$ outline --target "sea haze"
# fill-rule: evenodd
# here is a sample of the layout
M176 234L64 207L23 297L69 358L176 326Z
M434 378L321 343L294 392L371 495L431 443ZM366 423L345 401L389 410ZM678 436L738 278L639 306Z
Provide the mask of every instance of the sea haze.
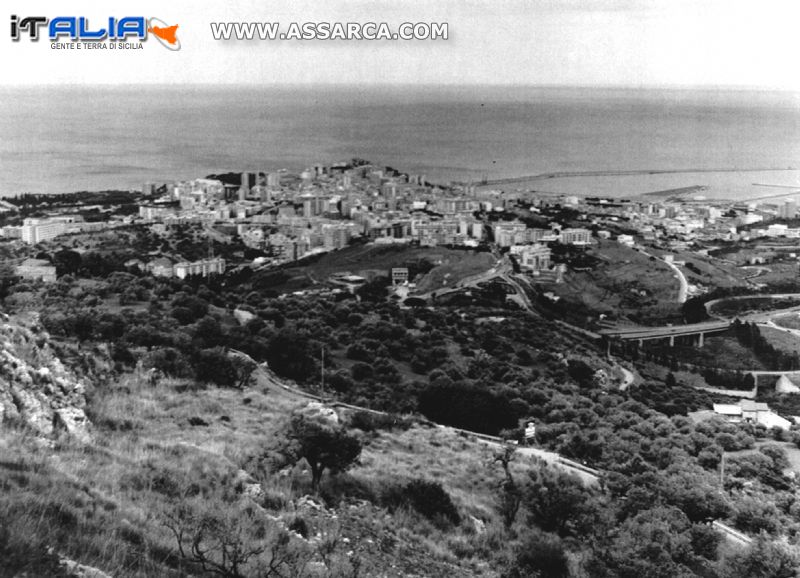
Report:
M800 94L783 92L494 87L468 88L381 87L360 89L349 87L123 87L49 87L0 89L0 196L25 192L52 193L113 188L138 188L145 182L161 182L198 177L214 172L298 169L311 164L360 157L414 173L424 173L433 181L510 177L560 171L787 168L800 166ZM792 185L794 180L776 173L768 181Z

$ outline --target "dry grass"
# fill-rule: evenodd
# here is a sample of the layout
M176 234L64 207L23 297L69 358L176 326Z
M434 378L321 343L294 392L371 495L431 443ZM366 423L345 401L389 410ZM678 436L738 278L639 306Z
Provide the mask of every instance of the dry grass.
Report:
M260 382L246 391L212 388L195 389L186 381L166 380L154 387L130 374L111 387L94 392L87 409L94 424L95 443L87 446L61 442L49 450L22 430L0 429L0 521L11 521L10 530L24 542L36 545L53 544L59 553L121 577L186 575L187 569L176 554L174 540L160 515L176 505L170 485L192 483L210 487L226 487L248 459L262 454L274 439L288 412L308 402ZM488 538L476 536L469 514L484 521L490 534L499 526L493 499L502 476L500 466L493 463L494 449L483 443L444 429L416 425L405 431L384 431L368 436L360 465L337 481L326 477L327 493L344 502L339 507L340 523L352 540L387 568L395 565L413 574L427 563L456 575L493 576L488 559L498 551L484 543ZM386 485L421 478L440 482L453 499L464 520L457 528L444 528L417 513L401 509L390 514L371 503L354 510L347 506L350 489L368 488L378 497ZM264 478L264 508L278 516L297 516L292 502L308 491L308 476L299 465L288 476ZM397 544L385 551L366 539L389 532ZM521 480L530 464L521 458L512 467Z
M796 329L800 330L800 314L796 313L790 313L788 314L773 318L772 321L778 326L792 329Z
M622 309L634 310L641 306L631 304L632 295L631 289L635 288L647 292L647 297L636 298L632 301L648 302L651 304L674 305L677 297L679 283L671 269L660 260L653 260L635 250L611 241L601 241L597 246L590 249L589 254L601 261L592 271L580 272L571 272L566 275L564 284L552 285L550 288L559 295L574 301L582 302L591 310L614 315Z
M696 348L689 346L675 346L674 355L684 361L704 367L714 367L729 370L764 370L768 369L755 355L752 350L740 344L734 336L726 334L707 338L703 348Z
M489 253L472 253L464 251L457 252L449 251L443 258L441 263L435 267L420 280L416 288L417 293L426 293L442 289L455 287L462 279L487 272L495 263L495 258Z
M12 521L14 534L35 545L40 542L55 545L61 554L101 568L116 576L164 576L185 574L174 552L174 539L155 515L173 506L170 496L157 488L158 480L197 474L205 484L232 478L244 457L259 453L275 432L278 423L296 402L256 390L245 392L219 389L189 390L185 382L168 380L152 388L134 376L127 376L110 388L95 392L87 410L94 421L96 444L86 446L60 442L52 452L23 431L4 429L0 434L4 458L0 464L0 482L5 499L0 499L0 519ZM209 425L189 425L194 417ZM147 554L140 551L147 544Z
M457 434L447 429L416 426L406 431L380 435L369 444L362 453L361 465L352 471L352 475L383 482L421 476L441 483L465 513L487 521L497 522L494 497L502 478L502 468L493 462L497 449L479 440ZM521 479L532 466L531 462L519 455L512 465L512 471Z
M689 268L683 267L682 270L690 283L698 283L710 287L745 287L747 282L743 279L751 272L739 268L734 265L709 257L705 257L692 252L679 252L675 254L675 260L684 261L688 264L692 264L701 273L698 275Z
M762 336L774 347L785 352L792 353L800 351L800 337L788 331L760 325L759 330Z
M753 279L754 282L767 284L774 283L784 283L788 280L797 278L798 274L798 264L795 262L772 262L763 266L768 270L763 274Z

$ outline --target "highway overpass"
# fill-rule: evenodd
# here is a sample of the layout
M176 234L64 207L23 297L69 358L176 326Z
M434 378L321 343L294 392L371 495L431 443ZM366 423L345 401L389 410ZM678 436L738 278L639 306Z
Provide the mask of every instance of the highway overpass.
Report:
M625 341L638 341L640 345L645 341L670 339L670 346L674 345L676 337L692 336L697 337L697 345L702 348L706 334L726 332L732 323L726 320L684 325L653 327L638 326L634 327L611 327L600 330L599 334L610 342L614 339Z

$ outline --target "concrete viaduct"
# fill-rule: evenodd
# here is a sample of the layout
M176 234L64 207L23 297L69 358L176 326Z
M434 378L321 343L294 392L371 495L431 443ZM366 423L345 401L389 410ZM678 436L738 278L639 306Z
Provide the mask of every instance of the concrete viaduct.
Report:
M670 346L674 346L676 337L682 337L691 336L696 338L695 343L698 347L703 347L706 334L721 333L727 331L731 325L731 321L714 321L687 325L655 327L617 327L604 329L598 332L606 341L610 350L611 341L615 339L625 341L637 341L640 347L646 341L669 339Z

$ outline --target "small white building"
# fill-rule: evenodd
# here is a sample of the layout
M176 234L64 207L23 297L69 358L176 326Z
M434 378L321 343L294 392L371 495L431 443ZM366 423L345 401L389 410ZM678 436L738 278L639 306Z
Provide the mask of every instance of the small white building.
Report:
M747 399L742 399L738 405L728 404L713 404L713 410L715 414L724 418L731 423L739 423L744 422L758 424L770 429L776 427L787 431L791 426L791 422L770 410L767 404Z
M726 420L734 423L738 423L742 421L742 409L739 405L729 404L713 404L713 409L714 413L727 419Z
M625 234L617 235L617 242L623 245L630 247L634 247L634 240L633 236Z

